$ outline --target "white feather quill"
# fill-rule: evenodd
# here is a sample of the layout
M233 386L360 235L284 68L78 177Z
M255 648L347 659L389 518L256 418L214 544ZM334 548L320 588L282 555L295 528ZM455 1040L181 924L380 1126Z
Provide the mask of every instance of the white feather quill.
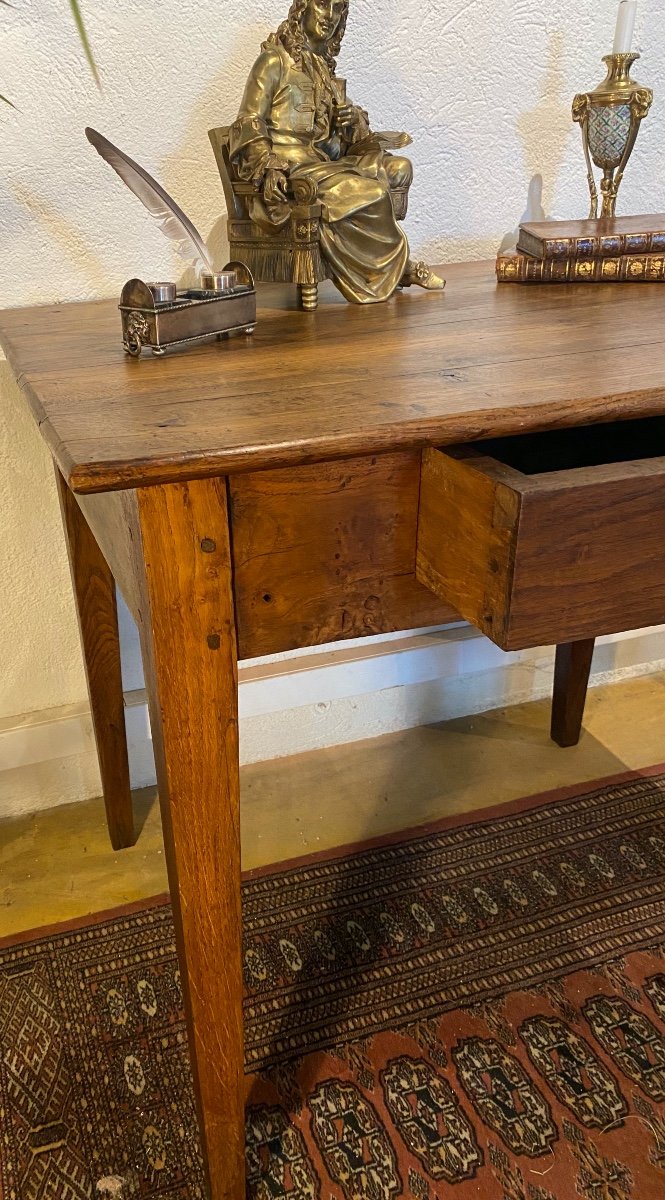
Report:
M166 191L140 166L94 129L87 127L85 131L86 137L102 158L106 160L130 189L141 201L158 223L167 237L173 241L177 251L186 262L193 264L198 274L203 270L209 271L213 269L206 246L196 228Z

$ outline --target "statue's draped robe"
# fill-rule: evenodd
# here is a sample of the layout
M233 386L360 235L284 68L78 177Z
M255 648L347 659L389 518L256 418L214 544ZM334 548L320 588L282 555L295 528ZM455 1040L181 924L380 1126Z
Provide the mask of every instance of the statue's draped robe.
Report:
M290 177L306 177L315 182L322 212L320 245L331 277L347 300L366 304L387 299L398 285L408 262L408 243L394 216L389 186L407 186L412 179L409 160L386 155L379 149L354 155L353 144L345 142L342 131L335 130L333 79L324 58L304 50L299 68L280 43L262 51L250 72L237 121L231 128L230 155L239 178L261 186L267 169L287 163ZM260 191L250 201L250 216L264 230L273 232L288 219L288 204L266 203ZM370 131L363 121L355 136L362 141Z

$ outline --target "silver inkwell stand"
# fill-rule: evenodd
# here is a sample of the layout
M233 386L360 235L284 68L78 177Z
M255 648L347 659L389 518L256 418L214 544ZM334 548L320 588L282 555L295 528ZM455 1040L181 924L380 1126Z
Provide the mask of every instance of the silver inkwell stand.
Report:
M200 275L200 286L178 291L175 283L146 283L137 278L129 280L123 288L119 307L121 315L124 352L136 358L140 357L143 347L151 348L153 355L163 355L167 348L187 345L213 337L222 338L233 332L253 333L256 321L256 292L252 275L247 265L233 260L219 273L205 272Z

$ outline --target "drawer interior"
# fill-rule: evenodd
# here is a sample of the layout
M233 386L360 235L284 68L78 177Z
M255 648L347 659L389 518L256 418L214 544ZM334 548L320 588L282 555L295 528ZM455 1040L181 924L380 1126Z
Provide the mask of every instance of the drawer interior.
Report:
M665 456L665 416L586 426L486 440L475 444L478 451L526 475L533 475Z

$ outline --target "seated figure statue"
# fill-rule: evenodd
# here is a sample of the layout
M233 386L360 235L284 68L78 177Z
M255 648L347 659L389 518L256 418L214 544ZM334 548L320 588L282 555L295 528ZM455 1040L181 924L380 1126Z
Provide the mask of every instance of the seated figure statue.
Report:
M413 175L410 160L388 153L388 148L401 148L412 140L406 134L372 134L366 112L346 99L344 81L335 76L336 59L345 30L349 0L293 0L287 18L262 46L262 51L250 72L237 120L230 129L229 156L238 178L258 188L248 207L252 221L267 232L277 230L289 220L288 181L305 177L316 185L317 198L322 206L320 245L329 275L347 300L363 304L387 300L399 286L416 284L429 289L441 289L445 284L423 263L411 263L407 240L395 217L390 188L407 188Z

